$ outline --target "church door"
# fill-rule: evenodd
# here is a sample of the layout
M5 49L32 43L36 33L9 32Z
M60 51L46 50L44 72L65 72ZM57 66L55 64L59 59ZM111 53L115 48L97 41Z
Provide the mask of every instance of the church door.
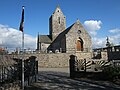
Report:
M83 42L79 40L77 40L77 51L83 51Z

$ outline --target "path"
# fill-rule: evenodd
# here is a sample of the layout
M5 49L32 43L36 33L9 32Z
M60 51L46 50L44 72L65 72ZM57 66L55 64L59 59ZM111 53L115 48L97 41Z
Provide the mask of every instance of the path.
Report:
M44 69L40 71L39 72L39 78L38 82L29 87L28 86L26 90L102 90L100 89L105 90L120 90L120 86L107 81L97 81L82 79L73 79L69 78L69 76L68 69L62 68L64 69Z

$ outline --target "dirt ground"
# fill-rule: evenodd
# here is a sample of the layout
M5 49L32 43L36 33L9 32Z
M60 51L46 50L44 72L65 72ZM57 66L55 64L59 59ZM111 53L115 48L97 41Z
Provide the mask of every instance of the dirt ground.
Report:
M30 86L25 88L25 90L102 90L100 89L105 90L120 90L120 85L118 85L108 81L101 81L91 80L83 78L79 78L71 79L69 76L69 69L67 68L39 68L38 82L33 84Z

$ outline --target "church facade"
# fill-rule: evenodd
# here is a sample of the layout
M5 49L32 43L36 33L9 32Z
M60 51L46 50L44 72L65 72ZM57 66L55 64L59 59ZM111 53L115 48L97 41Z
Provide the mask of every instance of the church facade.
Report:
M67 53L84 52L92 52L92 43L91 38L89 34L80 22L79 20L78 20L70 26L67 29L66 26L66 18L63 13L59 6L58 6L54 12L49 19L49 35L38 35L37 48L38 51L45 52L56 52Z

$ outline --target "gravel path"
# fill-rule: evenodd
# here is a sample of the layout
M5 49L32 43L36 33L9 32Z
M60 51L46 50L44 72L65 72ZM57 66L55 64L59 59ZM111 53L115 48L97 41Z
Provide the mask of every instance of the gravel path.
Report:
M26 88L25 90L102 90L100 89L107 90L120 90L120 86L112 83L113 82L103 81L99 81L84 79L73 79L69 78L69 69L65 68L50 68L52 69L48 68L50 69L46 68L48 69L39 69L39 77L38 82L33 84L33 85Z

